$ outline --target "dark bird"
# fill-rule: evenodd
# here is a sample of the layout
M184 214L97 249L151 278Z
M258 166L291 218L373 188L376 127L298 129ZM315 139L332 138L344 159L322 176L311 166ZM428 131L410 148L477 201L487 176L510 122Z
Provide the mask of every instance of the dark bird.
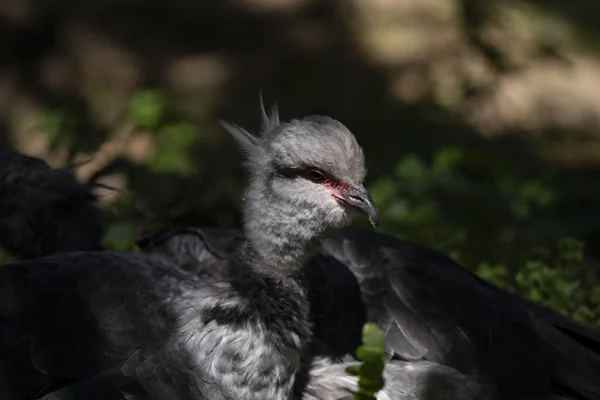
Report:
M92 192L95 184L82 184L76 181L68 168L52 168L42 160L11 152L0 154L0 246L22 259L34 258L63 251L82 250L99 250L104 228L102 214L95 204L96 198Z
M7 387L1 398L32 399L61 387L74 387L69 382L101 380L102 374L130 377L141 386L149 399L290 399L311 335L309 304L303 277L303 264L325 235L346 224L353 213L362 213L376 226L379 221L378 211L362 183L366 173L363 154L352 133L339 122L327 117L312 116L278 125L256 137L232 125L225 125L247 153L250 178L243 212L245 239L235 252L229 255L222 276L197 275L175 267L164 257L138 252L65 252L3 266L0 271L0 345L2 382Z

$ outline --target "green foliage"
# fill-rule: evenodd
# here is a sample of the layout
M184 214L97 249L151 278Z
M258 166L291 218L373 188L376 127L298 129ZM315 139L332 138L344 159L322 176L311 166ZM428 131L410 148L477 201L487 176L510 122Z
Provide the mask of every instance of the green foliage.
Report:
M599 267L597 261L588 259L584 255L584 244L580 241L570 238L564 238L551 248L543 247L535 249L532 260L526 262L513 278L507 273L508 269L503 266L492 266L488 263L482 263L477 270L478 274L496 284L581 322L600 327L600 290Z
M164 126L156 134L156 150L149 161L148 166L153 172L166 172L177 173L183 175L188 175L196 171L196 164L191 151L197 138L196 129L193 125L183 122Z
M502 189L507 197L511 198L510 206L514 216L519 219L525 219L529 217L535 208L544 208L552 204L555 198L555 194L547 187L540 182L536 181L526 180L520 182L512 180L502 182Z
M166 117L167 111L165 94L156 90L146 90L135 94L129 102L128 113L128 121L138 128L149 130L155 134L155 150L147 165L151 172L179 174L183 176L196 172L197 164L192 151L198 137L197 132L197 127L188 122L182 121L169 122Z
M41 131L48 137L48 148L52 151L62 147L66 148L71 154L77 150L90 151L94 151L99 146L102 139L100 135L89 134L89 127L85 123L82 114L83 105L77 103L65 106L60 106L46 109L42 115L42 120L40 126ZM86 135L82 135L81 132L86 132Z
M385 365L385 342L383 333L376 324L368 323L363 326L362 335L362 345L357 348L356 357L364 363L350 366L346 370L349 374L359 377L358 384L358 391L349 391L354 394L354 400L376 400L375 394L384 387L385 382L383 377L383 373Z
M451 147L440 150L436 155L431 165L427 165L421 158L415 155L409 155L403 158L397 163L394 176L380 179L370 186L372 194L382 213L382 229L389 232L418 242L435 243L438 250L448 250L456 247L466 240L464 229L460 226L444 219L443 210L434 197L437 191L452 186L459 188L465 185L462 179L453 168L460 162L462 156L461 149Z
M8 256L2 248L0 248L0 265L6 263L8 260Z
M502 265L493 265L488 262L482 262L477 268L476 272L479 276L496 285L512 291L514 291L513 277L507 267Z
M160 91L154 90L145 90L137 93L133 96L129 103L128 110L128 120L133 123L136 127L152 130L157 129L165 116L166 108L166 101L164 96Z
M65 110L61 109L55 109L51 110L47 110L43 115L42 130L49 136L49 147L52 151L66 142L70 142L76 133L76 119L72 114Z
M121 221L110 224L103 239L103 245L105 249L116 251L137 250L137 246L135 246L136 234L135 236L134 224L130 221Z
M407 155L398 161L394 175L382 178L370 186L374 199L381 209L382 229L394 235L428 245L451 256L489 281L585 323L600 325L600 273L596 261L585 257L583 243L574 239L547 238L536 240L540 232L563 232L568 222L556 221L556 226L548 226L547 214L560 207L565 198L558 195L551 176L521 174L515 165L503 160L490 157L478 150L451 146L440 148L428 162L416 155ZM559 243L553 247L547 243Z
M556 200L555 192L542 179L523 176L513 166L501 160L496 160L477 150L451 146L440 148L432 157L431 161L427 162L417 155L407 155L398 161L393 176L383 177L370 186L374 198L382 213L382 230L418 242L427 244L442 252L451 253L458 250L465 258L466 263L473 265L482 259L500 257L499 261L510 261L501 257L524 249L514 245L520 240L514 233L523 222L528 222L538 213L551 208ZM504 230L507 234L498 238L498 230Z

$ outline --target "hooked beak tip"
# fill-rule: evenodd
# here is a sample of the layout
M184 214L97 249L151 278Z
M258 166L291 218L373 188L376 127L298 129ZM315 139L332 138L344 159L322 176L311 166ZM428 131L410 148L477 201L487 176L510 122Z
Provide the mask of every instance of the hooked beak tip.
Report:
M340 200L343 205L352 211L360 213L365 215L374 228L380 227L380 217L379 212L375 204L367 190L361 185L358 187L351 187L340 196L336 196Z
M378 228L380 224L380 220L379 213L375 214L377 215L372 216L368 216L368 219L374 228Z

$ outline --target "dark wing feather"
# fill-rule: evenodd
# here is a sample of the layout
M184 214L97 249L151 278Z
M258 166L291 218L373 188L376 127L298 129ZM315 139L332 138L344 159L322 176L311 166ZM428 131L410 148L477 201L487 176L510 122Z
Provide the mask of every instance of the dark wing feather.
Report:
M145 390L139 382L118 372L108 372L99 374L87 379L83 379L61 388L38 399L39 400L138 400L147 400L148 396Z
M95 204L96 199L91 191L96 185L78 183L68 169L55 169L48 166L44 161L16 153L2 153L0 157L0 245L22 259L30 259L62 251L81 250L96 250L100 249L104 226L101 213Z
M517 302L537 319L542 320L556 328L585 347L593 353L600 354L600 330L580 323L557 312L546 307L541 306L529 300L510 294L486 281L477 278L483 286L501 296L508 296L513 300Z
M472 373L489 377L504 398L522 398L541 395L553 391L589 399L600 399L600 360L596 353L553 325L558 323L566 330L575 331L576 323L567 323L568 319L545 311L485 282L450 259L421 246L363 230L345 229L325 244L325 250L344 263L357 277L366 304L373 304L367 310L371 318L381 322L387 330L388 343L399 358L412 359L419 357L454 367L464 373ZM578 332L587 332L588 340L596 336L578 326ZM375 292L371 286L378 286Z
M305 267L307 278L307 286L312 318L314 324L313 329L314 334L313 343L317 354L341 358L355 350L361 343L362 326L366 319L366 308L361 298L358 283L346 266L330 255L321 255L310 260Z
M71 380L78 380L119 366L139 348L152 349L165 341L174 322L160 300L170 292L178 290L171 280L161 278L177 273L161 263L157 257L138 253L78 252L58 254L30 261L6 265L0 268L0 345L4 370L13 389L21 394L20 398L26 398L64 384Z
M137 241L137 245L146 253L163 257L179 268L197 275L206 274L214 274L225 266L227 254L235 249L244 240L240 231L209 228L177 228L171 229L159 228L147 232Z

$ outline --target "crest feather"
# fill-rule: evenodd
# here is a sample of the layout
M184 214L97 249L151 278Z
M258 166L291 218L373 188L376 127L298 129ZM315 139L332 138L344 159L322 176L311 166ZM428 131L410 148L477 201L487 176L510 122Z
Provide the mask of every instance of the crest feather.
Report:
M279 126L280 124L278 109L275 103L271 108L270 113L267 113L264 107L262 93L260 93L261 130L260 136L256 136L252 134L245 129L235 124L222 120L219 121L221 126L225 129L226 132L232 136L241 148L247 158L247 165L254 169L260 166L264 158L264 151L263 142L266 136L266 133Z
M252 169L253 169L260 165L261 161L262 151L260 139L256 137L240 126L221 120L220 123L223 128L233 137L240 147L246 158L246 165Z
M258 139L246 130L238 125L221 120L220 123L223 128L236 140L243 150L252 152L259 147Z
M259 101L260 105L261 117L261 131L263 134L273 129L280 125L280 122L278 108L275 102L271 107L270 113L267 113L264 106L263 97L261 91Z

